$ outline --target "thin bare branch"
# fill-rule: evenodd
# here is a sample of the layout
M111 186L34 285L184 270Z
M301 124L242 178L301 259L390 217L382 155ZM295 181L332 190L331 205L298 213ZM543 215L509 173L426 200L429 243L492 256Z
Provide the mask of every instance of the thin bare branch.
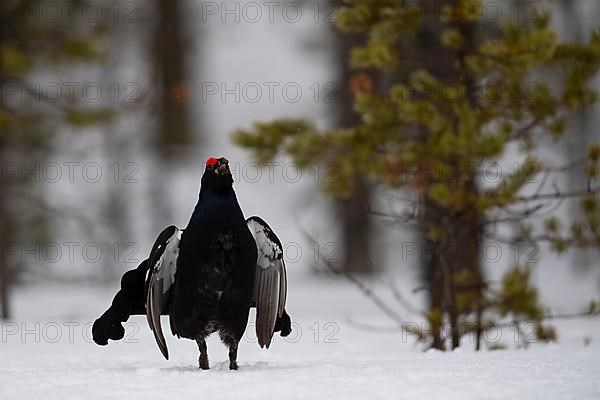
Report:
M389 286L395 299L405 308L405 310L414 315L417 315L425 318L427 314L422 310L419 309L405 299L399 290L393 282L389 282Z
M403 330L404 319L372 290L359 279L350 273L338 269L330 262L319 255L320 260L328 269L328 270L337 275L342 276L352 283L378 308L387 316L396 323L399 328ZM303 229L299 228L308 241L315 244L317 241Z

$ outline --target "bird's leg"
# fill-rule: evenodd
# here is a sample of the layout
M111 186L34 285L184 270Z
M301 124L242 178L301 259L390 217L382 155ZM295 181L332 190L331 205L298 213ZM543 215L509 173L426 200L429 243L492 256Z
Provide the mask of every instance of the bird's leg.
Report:
M209 368L209 362L207 352L207 346L205 341L204 338L197 338L196 341L197 342L200 353L199 360L199 368L200 368L204 370L208 370Z
M235 341L229 346L229 356L230 364L229 369L232 370L237 370L238 368L237 359L238 343L239 342Z

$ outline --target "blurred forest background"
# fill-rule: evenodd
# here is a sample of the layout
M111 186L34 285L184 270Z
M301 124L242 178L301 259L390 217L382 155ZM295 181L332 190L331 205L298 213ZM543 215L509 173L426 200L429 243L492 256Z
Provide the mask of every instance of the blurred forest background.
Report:
M158 231L172 223L184 228L196 201L205 158L225 155L231 162L238 198L246 215L259 214L272 224L285 244L292 291L303 279L345 279L357 286L356 296L375 303L399 326L403 312L428 321L430 325L473 323L478 334L495 320L485 314L491 310L517 324L521 317L539 322L537 336L551 340L555 334L543 324L551 307L560 314L596 315L600 280L596 247L600 242L593 180L596 175L599 111L587 89L598 89L597 69L600 56L600 36L593 34L600 12L597 0L482 1L475 18L459 18L450 25L440 17L446 5L464 11L477 1L428 0L407 2L338 1L218 2L195 0L76 0L66 3L49 0L0 1L0 147L2 175L0 194L0 300L2 319L20 317L11 307L11 294L28 285L116 286L123 272L143 261ZM394 94L391 89L400 81L438 86L449 81L474 92L480 83L456 72L455 66L486 39L506 38L506 53L495 47L488 55L497 56L497 66L481 63L480 67L506 71L506 88L528 93L526 78L545 82L544 92L528 104L494 104L513 112L509 135L525 128L553 131L555 141L521 134L519 143L502 145L502 151L486 157L486 173L510 172L510 194L500 192L504 214L475 213L475 222L443 214L454 185L411 170L414 180L406 181L398 163L395 177L385 158L368 145L370 128L386 144L385 133L397 129L385 101L374 105L375 97ZM438 252L441 225L468 226L476 230L445 232L457 242L458 267L441 278L444 252ZM418 114L427 94L420 93L403 113L421 115L403 124L414 127L441 120L440 113ZM545 188L526 196L544 195L546 201L514 208L515 195L534 179ZM434 347L445 347L435 328L428 334L412 331ZM484 189L479 176L470 176L460 191ZM394 21L410 5L430 13L418 18L409 13ZM441 156L413 160L412 167L425 168ZM504 224L490 237L480 227L493 222ZM448 111L460 122L469 117L465 109ZM469 146L463 142L435 142L432 147ZM543 215L526 226L520 223L539 212ZM386 287L386 294L374 294L370 287ZM351 50L369 43L369 48L356 55ZM534 148L543 164L528 158ZM345 13L335 17L334 11L345 4ZM399 11L386 18L385 7ZM503 36L502 26L516 25ZM434 212L437 220L419 218ZM358 134L346 143L343 134ZM484 291L497 291L493 301ZM497 252L484 258L482 249ZM331 138L315 144L315 136ZM476 110L472 98L465 107ZM459 345L453 330L452 347ZM400 51L396 61L390 48ZM430 75L413 75L425 69ZM522 52L523 58L507 56Z

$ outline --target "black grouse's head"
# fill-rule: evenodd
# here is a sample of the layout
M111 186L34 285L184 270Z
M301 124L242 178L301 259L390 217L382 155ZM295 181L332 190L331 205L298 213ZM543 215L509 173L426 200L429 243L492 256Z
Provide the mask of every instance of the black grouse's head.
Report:
M231 188L233 183L233 178L229 166L229 162L225 157L217 158L210 157L206 162L206 167L202 179L202 186L220 192L225 191Z

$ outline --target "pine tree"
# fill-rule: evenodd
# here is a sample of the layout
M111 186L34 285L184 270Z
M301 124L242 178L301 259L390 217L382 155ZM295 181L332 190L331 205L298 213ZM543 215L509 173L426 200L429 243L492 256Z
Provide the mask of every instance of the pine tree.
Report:
M351 193L354 174L362 173L387 190L404 190L411 194L405 214L392 216L398 221L417 223L424 230L432 260L428 290L439 295L438 303L432 303L426 316L430 329L417 333L433 347L445 348L440 332L441 326L449 323L452 349L460 345L461 335L475 333L477 349L483 332L506 319L519 330L523 321L534 322L538 339L553 340L556 334L543 323L547 315L531 282L528 265L514 265L497 288L483 278L479 247L485 239L499 240L511 244L549 242L554 251L562 253L572 246L597 247L600 243L600 212L594 180L599 171L600 147L591 145L586 158L558 167L540 152L544 142L560 142L573 133L567 128L566 117L596 100L596 95L587 85L600 66L600 32L593 33L588 43L562 43L550 26L550 13L539 9L533 21L517 20L493 25L483 16L481 2L472 0L411 2L350 0L335 13L339 29L368 35L367 42L353 49L349 62L354 71L349 83L354 95L354 108L361 118L354 127L318 131L310 121L288 119L256 124L253 129L236 131L235 142L252 150L257 160L264 163L283 152L303 166L326 162L337 166L323 188L336 196ZM521 155L520 168L504 174L495 184L482 186L482 168L512 152L516 143ZM548 205L560 199L580 199L584 218L567 227L555 217L547 218L541 226L535 222L548 216ZM553 174L566 172L573 163L585 165L587 186L566 191L546 184ZM494 229L501 224L519 224L518 232L511 237L499 238ZM381 90L370 78L371 70L387 75L391 83ZM424 30L429 30L434 47L420 47L415 37ZM409 74L395 73L408 68Z
M61 3L52 2L53 13L46 8L49 2L42 0L20 0L16 1L0 1L0 86L2 93L0 100L0 156L2 160L37 161L47 153L53 136L63 126L82 127L107 121L115 114L113 109L82 100L80 91L77 95L62 95L57 98L49 98L37 79L49 70L78 65L89 65L97 63L103 58L102 38L106 31L108 20L95 24L85 20L82 10L89 2L83 0ZM0 241L4 245L33 239L33 235L39 237L44 230L44 217L27 199L16 195L14 189L27 183L18 178L16 183L4 176L0 195ZM2 306L0 318L10 318L9 290L14 277L17 261L7 258L4 253L0 262L0 302Z

